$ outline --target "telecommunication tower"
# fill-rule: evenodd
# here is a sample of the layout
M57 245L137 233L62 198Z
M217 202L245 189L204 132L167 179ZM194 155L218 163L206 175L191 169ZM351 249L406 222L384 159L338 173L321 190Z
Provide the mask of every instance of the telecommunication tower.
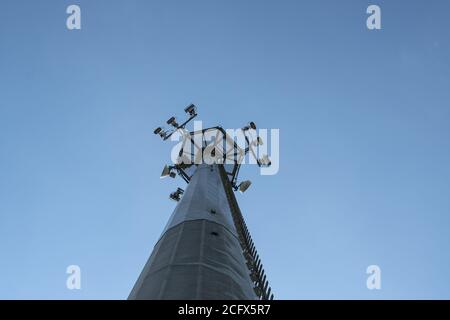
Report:
M186 190L179 188L170 194L170 198L178 203L132 290L128 299L214 300L272 300L274 296L269 285L259 256L235 197L234 191L245 192L251 184L249 180L237 183L239 171L243 158L250 152L255 158L258 166L271 166L267 154L258 159L254 148L263 143L260 137L252 138L257 126L252 122L240 130L245 139L245 147L241 146L220 126L189 132L185 126L197 116L196 106L191 104L184 110L189 118L180 125L173 116L166 123L172 128L168 130L159 127L153 132L165 141L176 133L181 135L183 139L176 163L164 167L160 178L180 176L187 184ZM209 141L204 137L214 135L214 141Z

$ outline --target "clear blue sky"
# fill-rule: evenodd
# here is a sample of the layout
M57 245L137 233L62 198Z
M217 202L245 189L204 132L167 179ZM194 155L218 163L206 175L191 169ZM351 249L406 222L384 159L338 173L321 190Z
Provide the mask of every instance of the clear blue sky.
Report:
M449 1L399 1L255 1L117 1L36 1L4 0L0 6L0 298L126 299L175 205L167 197L182 181L160 181L159 175L164 164L170 160L171 143L163 143L151 133L155 127L193 101L197 105L204 124L236 128L253 119L262 128L280 128L280 174L260 177L256 168L244 168L241 176L253 180L252 188L238 198L277 298L359 298L363 299L420 298L450 298L450 90ZM66 7L72 3L82 6L82 31L66 30ZM366 30L366 7L374 3L382 6L382 31ZM78 264L82 270L82 290L66 290L67 265ZM382 269L382 290L366 289L366 268L375 263Z

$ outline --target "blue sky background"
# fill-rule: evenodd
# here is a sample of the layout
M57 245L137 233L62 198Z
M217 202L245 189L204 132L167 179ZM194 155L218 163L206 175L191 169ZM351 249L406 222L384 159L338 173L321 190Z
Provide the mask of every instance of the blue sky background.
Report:
M197 104L204 124L238 128L251 119L264 128L280 128L281 169L276 176L259 176L257 167L243 168L241 177L253 180L252 188L238 198L277 299L329 298L391 299L450 298L450 123L449 1L255 1L105 1L42 1L4 0L0 7L0 298L126 299L175 205L166 197L182 182L158 179L163 165L170 160L171 143L162 143L151 131L191 102ZM366 27L366 7L374 3L382 6L382 31L369 31ZM66 7L72 3L82 6L82 31L66 30ZM66 290L66 266L76 264L82 268L82 290ZM375 263L382 269L382 290L366 289L366 268Z

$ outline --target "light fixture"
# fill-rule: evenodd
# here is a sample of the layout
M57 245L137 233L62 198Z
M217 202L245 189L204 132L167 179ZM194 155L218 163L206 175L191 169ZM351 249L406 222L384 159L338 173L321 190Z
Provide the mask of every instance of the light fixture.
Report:
M172 126L176 128L178 128L178 122L177 124L176 119L175 117L171 117L168 121L167 119L167 124Z
M176 188L178 189L176 191L171 193L169 197L172 200L177 202L180 201L181 197L181 196L184 192L184 190L180 188Z
M154 134L160 135L159 136L163 139L165 139L167 134L167 133L163 128L159 127L154 130Z
M193 104L191 104L185 108L184 111L190 115L191 116L197 115L196 114L196 106Z
M269 155L264 155L259 159L257 161L258 165L264 167L269 167L271 165L271 161L269 157L267 156Z
M164 166L166 167L164 167L160 177L162 179L169 176L172 178L174 178L176 177L176 173L171 171L174 168L167 165Z
M179 194L178 194L175 192L174 192L170 194L169 198L172 200L177 202L180 201L180 197Z
M253 122L249 122L248 125L242 128L243 131L246 131L250 129L256 130L256 124Z
M250 180L246 180L242 182L241 182L238 187L239 191L239 192L243 193L250 187L251 183L251 181Z
M263 145L263 141L261 137L258 136L256 140L258 146L259 145Z

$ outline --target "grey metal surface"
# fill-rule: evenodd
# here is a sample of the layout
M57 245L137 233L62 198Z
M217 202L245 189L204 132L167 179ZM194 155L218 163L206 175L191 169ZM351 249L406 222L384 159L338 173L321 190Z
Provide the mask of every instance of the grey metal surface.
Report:
M253 289L253 285L231 213L226 193L221 178L218 166L200 165L191 180L181 200L175 209L142 272L130 294L128 299L230 299L234 300L251 299L258 299Z
M204 165L199 165L184 194L182 199L178 204L171 216L163 232L163 234L170 228L184 221L200 219L206 219L220 224L227 228L232 233L237 236L237 232L233 222L227 198L225 194L223 184L221 180L217 165L212 166ZM211 210L214 210L216 213L212 215Z

